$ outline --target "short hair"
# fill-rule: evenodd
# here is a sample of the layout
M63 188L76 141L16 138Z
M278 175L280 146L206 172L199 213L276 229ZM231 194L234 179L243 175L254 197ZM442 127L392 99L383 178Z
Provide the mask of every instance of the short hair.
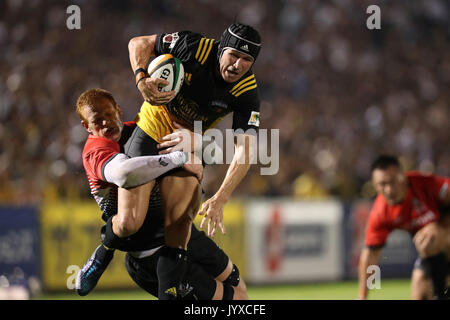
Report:
M96 104L105 99L109 100L114 105L116 105L115 99L109 91L103 89L97 88L93 88L95 89L90 89L82 93L77 100L76 106L76 110L81 120L86 121L83 115L83 111L85 107L89 107L95 110Z
M396 156L383 154L383 155L378 156L373 162L371 166L371 173L378 169L380 170L384 170L392 166L398 167L400 168L401 166L399 161L397 157Z

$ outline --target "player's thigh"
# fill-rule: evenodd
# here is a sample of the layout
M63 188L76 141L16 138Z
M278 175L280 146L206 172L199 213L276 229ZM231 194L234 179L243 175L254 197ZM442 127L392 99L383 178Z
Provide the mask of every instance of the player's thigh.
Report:
M442 229L437 221L429 223L421 228L417 233L415 237L415 245L417 250L419 254L422 258L432 256L437 254L442 251L445 246L444 244L444 240L442 236ZM422 239L429 239L426 241L424 241ZM421 241L417 239L421 239L423 241Z
M118 213L117 213L121 220L129 221L132 220L135 224L141 225L145 218L148 208L151 191L155 184L155 180L141 186L130 189L126 189L120 188L118 190Z
M166 224L178 219L181 215L188 214L190 219L194 219L201 197L201 187L196 177L184 170L178 170L166 176L161 179L160 188L161 195L163 199L164 210L166 214Z
M223 250L210 238L202 231L200 231L193 227L191 238L188 244L188 251L189 259L194 262L199 264L208 274L220 281L225 280L231 272L233 266L231 265L228 272L226 272L230 260Z
M414 268L412 275L411 284L411 298L414 300L427 300L432 298L433 292L431 280L428 278L423 269L419 268Z
M156 269L158 259L156 255L141 259L133 258L128 252L125 258L125 266L130 276L137 285L155 297L158 297L158 281Z

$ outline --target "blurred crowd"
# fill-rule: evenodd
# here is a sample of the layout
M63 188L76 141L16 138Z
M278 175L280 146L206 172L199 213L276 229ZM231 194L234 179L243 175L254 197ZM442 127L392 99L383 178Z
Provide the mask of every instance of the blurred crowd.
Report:
M75 112L75 100L86 89L98 87L111 91L124 110L124 120L132 120L142 101L134 83L133 73L129 65L127 45L131 38L139 35L190 30L218 39L225 28L235 20L252 25L260 31L263 41L263 48L254 69L258 81L261 98L261 128L279 129L279 173L272 176L260 176L260 165L254 165L235 193L241 196L280 196L313 197L335 196L346 200L373 195L368 184L370 163L377 154L384 152L400 155L406 169L416 169L450 176L450 149L447 142L450 96L450 4L447 0L387 1L371 1L333 0L326 1L284 0L215 1L211 0L119 1L94 0L62 1L38 0L4 0L0 5L0 203L36 204L45 198L81 198L89 196L89 189L82 165L81 153L87 136ZM206 168L204 187L209 195L216 191L226 172L226 164ZM381 8L381 30L370 30L366 27L367 7L375 3ZM81 9L81 30L68 30L66 7L76 3Z

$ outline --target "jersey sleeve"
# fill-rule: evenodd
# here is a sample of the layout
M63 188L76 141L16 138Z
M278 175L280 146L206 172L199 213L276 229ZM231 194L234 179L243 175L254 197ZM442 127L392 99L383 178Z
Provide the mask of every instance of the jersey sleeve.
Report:
M439 202L440 202L445 199L445 198L450 190L449 189L450 182L450 178L438 176L431 176L428 183L429 183L429 187L432 191L433 189L433 193L437 198Z
M106 164L111 160L120 152L120 148L118 143L114 141L106 139L97 139L89 144L83 153L83 163L86 170L89 176L96 178L96 179L106 181L103 174L103 170Z
M370 213L366 228L366 232L365 245L371 248L380 248L384 246L389 235L392 230L391 229L384 220L383 206L380 202L376 200L372 209Z
M195 58L196 50L198 49L200 40L201 40L202 36L201 34L188 31L183 31L179 32L158 34L155 45L155 53L157 56L163 54L171 54L176 57L180 59L182 63L186 63L194 60Z
M239 81L235 87L231 89L230 93L236 97L236 101L233 110L233 129L236 130L241 129L245 131L249 129L253 129L257 132L260 125L260 100L256 81L253 74L253 78L251 75L248 81L244 75L244 82L239 85Z

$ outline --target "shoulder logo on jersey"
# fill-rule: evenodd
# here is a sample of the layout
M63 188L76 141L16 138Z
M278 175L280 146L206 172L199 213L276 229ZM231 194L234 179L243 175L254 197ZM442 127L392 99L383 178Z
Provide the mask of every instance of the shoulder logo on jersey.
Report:
M239 82L229 91L233 96L238 97L245 92L256 88L257 87L256 80L254 74L252 74Z
M213 46L214 40L215 39L201 38L195 57L195 59L201 63L203 65L207 59L210 53Z
M173 48L178 40L179 38L178 32L177 32L170 34L166 34L163 38L163 43L170 43L169 48L169 49L173 49Z
M242 46L241 45L241 49L245 51L249 51L248 45L246 44Z
M260 113L252 110L250 118L248 122L248 125L251 125L259 127L259 121Z

